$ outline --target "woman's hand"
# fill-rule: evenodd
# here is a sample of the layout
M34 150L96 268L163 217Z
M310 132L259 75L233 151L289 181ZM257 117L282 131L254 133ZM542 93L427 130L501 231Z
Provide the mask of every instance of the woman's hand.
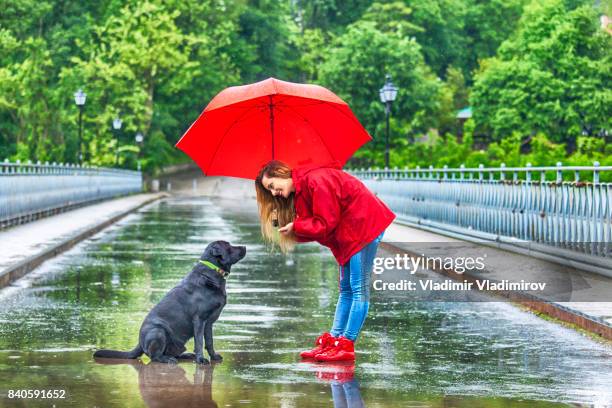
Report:
M286 234L284 235L291 233L293 230L293 222L291 222L282 227L278 229L279 233Z

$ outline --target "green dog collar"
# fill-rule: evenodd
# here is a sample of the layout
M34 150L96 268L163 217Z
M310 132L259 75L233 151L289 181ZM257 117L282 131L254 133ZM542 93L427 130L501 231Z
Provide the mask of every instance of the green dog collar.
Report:
M214 270L218 273L225 279L226 279L229 274L230 273L220 268L212 263L208 261L198 260L198 262Z

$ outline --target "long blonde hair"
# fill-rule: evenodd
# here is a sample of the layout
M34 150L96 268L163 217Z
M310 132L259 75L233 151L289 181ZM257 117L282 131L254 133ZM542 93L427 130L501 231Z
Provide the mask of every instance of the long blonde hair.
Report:
M291 193L287 199L281 196L274 197L271 192L264 187L262 180L264 175L269 178L276 177L286 179L291 178L291 168L283 162L276 160L272 160L262 167L255 180L256 194L260 218L261 228L261 232L264 240L274 245L278 245L282 252L286 253L292 250L297 242L293 233L287 234L282 234L278 233L277 229L294 221L295 216L294 203L294 193Z

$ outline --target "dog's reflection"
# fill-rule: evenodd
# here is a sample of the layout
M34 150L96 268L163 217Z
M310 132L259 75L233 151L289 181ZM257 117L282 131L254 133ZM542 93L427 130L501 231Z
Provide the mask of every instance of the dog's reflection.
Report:
M192 383L188 380L186 371L178 364L154 363L145 364L138 360L95 359L98 364L130 364L138 373L139 387L141 395L147 407L152 408L172 407L171 408L193 407L216 408L219 407L212 398L212 386L214 365L196 365Z
M355 367L354 363L350 362L344 363L341 362L337 363L328 363L315 366L315 372L318 379L330 383L332 396L334 405L334 408L364 408L365 406L360 391L358 382L354 377L354 373Z

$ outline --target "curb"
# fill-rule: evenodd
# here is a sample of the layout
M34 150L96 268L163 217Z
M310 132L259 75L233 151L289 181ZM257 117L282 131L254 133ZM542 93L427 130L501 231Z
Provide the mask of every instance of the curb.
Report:
M42 264L47 260L54 257L76 245L76 244L93 235L116 222L127 215L155 201L168 196L167 194L161 193L144 201L136 206L118 214L107 220L95 225L68 238L37 254L31 256L19 262L12 265L0 272L0 289L8 286Z
M521 305L533 311L544 314L564 322L569 323L591 333L596 334L605 339L612 340L612 327L604 322L596 320L592 317L553 302L539 300L535 300L532 296L504 291L488 291L489 294L503 297L510 301ZM482 277L475 276L466 272L462 274L450 270L432 269L434 272L439 273L455 280L462 281L464 280L474 282ZM381 247L394 250L400 253L415 256L421 255L386 242L381 242Z

